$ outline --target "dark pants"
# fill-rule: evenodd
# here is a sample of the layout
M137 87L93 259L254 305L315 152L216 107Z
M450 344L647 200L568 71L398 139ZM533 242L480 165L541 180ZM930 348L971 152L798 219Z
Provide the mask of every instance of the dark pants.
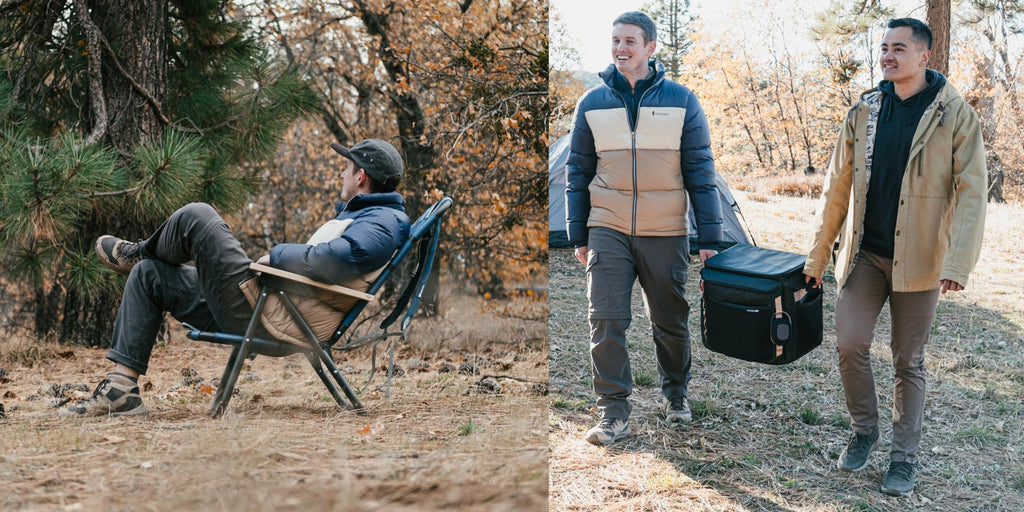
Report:
M251 262L218 213L209 204L192 203L176 211L146 240L140 243L144 258L134 267L128 277L115 323L112 347L106 357L144 374L165 312L169 312L177 320L205 330L214 329L224 332L243 334L253 310L237 285L252 273L248 268ZM193 261L194 266L184 264Z
M685 397L691 364L690 340L687 322L689 306L685 298L689 252L688 238L684 236L666 237L632 237L607 228L592 228L589 232L587 269L593 381L598 407L604 418L628 419L632 407L628 400L632 390L632 377L625 334L632 318L631 299L633 283L638 280L642 288L646 311L651 322L662 391L666 398Z

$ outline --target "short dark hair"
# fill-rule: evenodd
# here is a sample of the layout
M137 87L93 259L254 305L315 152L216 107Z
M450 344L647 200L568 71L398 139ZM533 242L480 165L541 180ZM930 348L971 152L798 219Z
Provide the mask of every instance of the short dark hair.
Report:
M645 40L644 44L657 40L657 28L655 22L645 13L638 11L631 11L622 14L615 19L612 23L613 27L618 24L630 24L638 26L643 30Z
M908 27L912 29L912 34L911 39L925 44L926 49L931 50L933 38L931 29L923 22L914 18L897 18L889 21L887 25L888 30L900 27Z
M369 179L370 193L377 193L394 192L400 183L401 177L393 177L388 179L386 183L379 181L368 173L365 174Z

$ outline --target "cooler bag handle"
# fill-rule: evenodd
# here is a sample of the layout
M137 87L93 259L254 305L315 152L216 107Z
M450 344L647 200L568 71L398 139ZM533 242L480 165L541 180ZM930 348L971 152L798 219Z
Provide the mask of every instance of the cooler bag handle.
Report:
M790 340L792 333L792 323L790 315L783 310L782 301L782 296L775 297L775 312L771 318L770 327L770 337L776 349L776 357L780 357L783 354L784 344Z

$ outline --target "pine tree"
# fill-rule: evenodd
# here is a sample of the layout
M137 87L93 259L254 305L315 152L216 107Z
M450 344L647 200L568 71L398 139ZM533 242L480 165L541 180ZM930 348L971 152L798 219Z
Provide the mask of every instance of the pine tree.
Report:
M680 75L680 60L691 48L694 42L689 38L693 32L692 24L698 18L691 10L690 0L655 0L643 6L643 10L658 24L658 46L655 56L664 66L668 77L672 79L678 79Z
M225 213L240 209L260 185L254 164L272 156L280 134L298 117L314 112L318 101L304 80L258 44L236 5L218 0L54 0L46 2L0 1L0 177L0 263L5 273L32 288L37 335L55 334L60 340L98 346L108 344L123 281L101 266L91 249L97 236L108 233L131 239L146 237L170 212L191 201L207 201Z

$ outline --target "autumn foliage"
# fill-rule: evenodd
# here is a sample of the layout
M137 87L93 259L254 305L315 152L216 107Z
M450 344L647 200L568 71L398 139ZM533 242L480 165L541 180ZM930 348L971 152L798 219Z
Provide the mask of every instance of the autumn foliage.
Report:
M343 2L310 1L296 7L290 2L261 1L250 15L263 20L263 37L277 45L283 57L310 79L323 100L319 117L302 122L286 135L274 163L259 169L267 184L262 195L248 208L255 214L238 219L250 243L266 246L307 237L325 217L336 198L342 161L327 145L334 140L346 145L368 137L387 139L403 150L408 171L401 188L413 217L443 194L453 197L456 206L446 220L442 250L443 264L456 276L458 285L480 293L499 293L511 283L528 283L546 277L546 184L547 40L546 7L535 1L416 2L409 0Z

